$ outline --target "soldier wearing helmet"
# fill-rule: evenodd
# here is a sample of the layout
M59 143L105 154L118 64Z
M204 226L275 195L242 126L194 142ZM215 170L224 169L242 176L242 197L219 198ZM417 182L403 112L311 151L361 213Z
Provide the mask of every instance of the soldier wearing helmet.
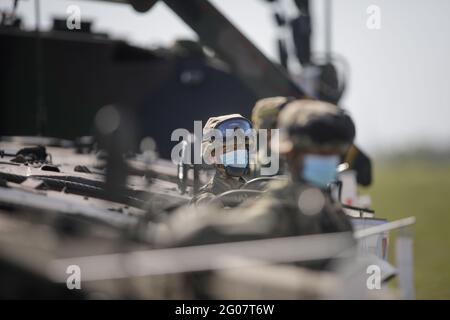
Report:
M227 191L240 188L246 181L243 177L248 174L249 168L249 146L251 135L252 126L251 122L240 114L232 114L209 118L203 129L202 152L205 162L213 165L216 171L214 177L204 186L199 191L194 197L191 202L198 204L203 204L214 198L215 196Z
M224 214L217 214L221 209L208 206L181 209L170 216L163 228L154 229L155 243L165 246L185 246L294 236L341 232L348 232L341 235L347 240L348 248L354 248L355 243L352 233L352 225L339 204L334 202L327 190L327 185L335 179L336 171L340 156L351 146L355 135L355 127L350 117L342 110L335 105L319 101L297 100L288 103L278 116L278 125L281 131L280 148L279 152L285 155L289 177L284 181L275 181L269 184L269 189L258 198L249 200L237 208L229 210ZM202 272L186 276L186 280L197 296L209 297L211 285L217 279L215 274ZM312 261L295 262L295 266L315 270L332 270L333 258L323 258ZM319 247L312 249L321 252L329 245L325 243ZM221 294L227 294L227 286L221 286ZM312 248L297 248L300 250ZM295 290L291 295L296 296Z
M275 141L272 141L272 130L278 128L277 121L279 113L286 105L288 103L295 99L291 97L287 97L280 96L276 97L273 97L261 99L257 101L252 111L251 119L255 130L267 130L267 139L264 140L263 136L259 136L257 157L255 162L250 165L251 176L255 177L260 176L262 172L261 168L267 168L273 165L272 161L279 161L278 170L271 175L283 174L285 170L285 162L281 159L280 159L278 154L275 154L276 148L272 151L272 142L276 145Z
M355 134L355 128L352 119L343 110L332 104L325 102L309 100L299 100L289 103L279 116L278 123L281 129L279 152L284 155L288 164L291 180L315 186L321 189L325 189L329 183L336 179L336 168L341 158L348 150L352 144Z
M275 181L269 184L269 189L258 198L250 200L235 209L229 210L226 215L216 215L217 210L207 207L203 210L198 210L197 215L190 215L191 220L177 219L176 213L168 223L173 233L164 239L172 238L171 242L176 245L210 243L325 233L352 231L351 223L339 204L334 202L327 190L327 185L335 179L340 156L351 146L355 135L355 127L350 117L340 108L330 103L308 100L296 100L287 104L280 114L278 123L281 133L279 152L285 155L290 178L283 181Z

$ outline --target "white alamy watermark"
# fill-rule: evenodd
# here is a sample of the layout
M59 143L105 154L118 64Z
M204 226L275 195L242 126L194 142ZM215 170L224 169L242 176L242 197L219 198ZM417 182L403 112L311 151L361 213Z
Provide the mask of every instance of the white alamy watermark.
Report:
M366 23L367 28L371 30L377 30L381 29L381 10L379 6L375 5L371 5L367 7L366 12L368 15Z
M66 270L66 273L70 275L66 278L66 285L69 290L73 290L76 289L80 290L81 288L81 268L77 265L69 265Z
M369 290L380 290L381 288L381 268L377 265L369 265L366 270L366 272L369 276L366 281L366 285Z
M81 28L81 10L79 6L75 5L69 5L66 10L66 14L68 15L66 19L66 27L70 30L80 30Z
M194 121L194 134L181 127L173 131L171 135L171 141L179 141L173 148L171 154L171 161L177 164L181 163L190 164L223 164L224 158L224 154L234 150L246 150L247 156L243 157L239 157L239 153L235 154L236 158L232 159L235 165L254 164L259 164L261 167L261 175L276 175L279 169L279 147L280 129L250 129L245 132L240 129L235 130L231 129L224 131L216 129L212 129L203 134L202 125L202 121ZM189 147L193 144L193 148Z

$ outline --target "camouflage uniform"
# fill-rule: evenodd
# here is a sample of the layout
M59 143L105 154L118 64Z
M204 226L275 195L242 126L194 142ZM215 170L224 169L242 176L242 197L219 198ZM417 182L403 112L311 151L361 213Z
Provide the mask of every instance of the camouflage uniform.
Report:
M215 164L216 171L215 175L207 184L200 188L199 192L192 198L191 203L200 204L205 204L217 195L230 190L239 189L247 181L242 177L230 177L225 171L223 165ZM232 119L246 119L239 114L232 114L209 118L203 129L203 135L205 140L202 143L203 156L206 158L209 157L209 149L212 145L209 136L210 132L223 122Z
M281 109L289 102L293 100L290 98L281 96L277 97L266 98L258 100L253 108L251 120L255 129L270 129L277 128L277 123L278 115Z
M274 129L278 128L277 123L278 115L287 103L293 100L293 98L278 96L280 97L271 97L258 100L252 110L252 122L255 129ZM253 177L259 177L261 174L261 168L270 166L270 164L265 164L262 160L266 155L267 151L259 148L255 163L250 164L250 175ZM286 168L285 161L280 157L278 175L285 174Z
M338 203L333 202L329 194L299 179L292 177L288 180L271 182L268 190L260 198L250 200L235 209L224 211L224 214L217 214L218 208L209 206L185 208L173 214L161 230L155 230L153 234L162 246L185 246L294 236L341 232L349 232L349 242L354 241L351 234L352 225ZM282 111L280 126L287 131L280 144L285 150L315 144L325 148L329 145L344 147L350 145L354 136L354 127L349 126L337 107L316 102L312 104L308 102L306 107L301 110L295 105ZM185 285L191 287L195 298L211 298L210 285L218 282L217 277L221 272L202 272L185 275ZM299 262L294 265L316 270L328 270L330 259L320 260ZM307 132L300 130L311 126L316 129L319 122L331 131L327 133L319 132L319 139L323 133L327 139L317 141L315 136L308 136ZM298 295L304 288L300 286L288 295L292 298L303 297ZM219 298L231 293L224 288L219 294ZM318 290L319 297L324 295Z
M215 196L230 190L239 189L246 181L244 178L240 177L237 179L233 177L228 176L223 173L218 171L215 175L207 184L200 188L199 192L194 196L191 202L197 204L206 204L210 200L212 200Z
M330 196L312 186L302 183L285 180L287 181L275 181L270 184L269 189L261 198L249 201L234 210L228 210L226 215L216 215L217 208L205 207L191 212L189 221L183 218L178 219L177 215L185 215L186 208L174 214L169 221L170 236L169 236L171 245L189 245L258 239L289 236L348 231L352 230L351 224L339 204L333 202ZM315 192L317 207L305 213L300 202L303 193L306 196Z
M329 194L303 181L292 178L285 181L274 181L269 186L269 190L258 199L252 200L233 210L229 210L226 215L216 215L216 209L205 208L189 215L192 219L188 221L184 219L177 220L176 213L169 222L171 233L169 237L172 245L210 243L300 235L347 231L353 230L351 224L338 203L334 203ZM298 125L303 128L317 125L316 119L324 122L330 132L321 134L326 134L336 135L336 140L316 141L305 133L298 135L296 130L290 135L285 135L280 142L280 147L286 148L299 148L303 145L310 145L315 144L321 147L336 146L343 147L351 145L354 135L354 127L346 125L345 121L352 121L344 116L336 106L320 102L308 102L300 108L297 102L291 102L292 106L282 111L280 125L288 131Z

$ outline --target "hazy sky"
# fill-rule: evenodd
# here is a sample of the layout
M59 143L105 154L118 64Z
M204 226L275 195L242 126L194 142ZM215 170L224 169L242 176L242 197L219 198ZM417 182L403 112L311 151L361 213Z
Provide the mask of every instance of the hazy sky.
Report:
M350 111L357 125L357 143L366 149L373 152L380 149L403 148L418 144L430 144L440 147L450 147L450 35L450 0L332 0L333 51L346 57L351 67L348 89L341 104ZM66 9L71 3L80 6L82 19L95 19L94 30L107 32L114 37L127 38L130 42L146 46L170 44L176 38L196 38L194 33L162 3L158 3L151 11L141 14L134 12L130 6L124 5L106 4L90 1L41 0L41 17L44 28L50 26L52 17L66 15ZM271 6L262 0L213 0L223 13L269 57L277 61L275 44L276 30L272 18ZM322 15L323 0L313 0L313 6L315 32L314 47L319 51L323 48ZM34 0L21 0L19 4L19 12L24 18L26 27L34 26ZM366 11L370 5L377 5L381 11L381 30L369 30L366 25L369 15ZM13 0L0 0L0 10L12 6Z

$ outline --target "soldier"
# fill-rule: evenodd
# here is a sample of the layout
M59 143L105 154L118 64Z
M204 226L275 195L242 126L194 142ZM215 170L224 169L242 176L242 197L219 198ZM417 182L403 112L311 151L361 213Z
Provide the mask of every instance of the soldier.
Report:
M250 139L244 137L249 137L252 129L252 125L250 121L239 114L232 114L209 118L203 129L202 153L204 158L214 165L216 171L214 177L204 186L199 191L190 202L197 204L204 204L215 197L215 196L227 191L239 188L247 181L242 177L248 174L249 154L249 147ZM237 130L242 135L236 134ZM236 136L238 141L234 141Z
M334 203L326 187L335 177L339 158L353 142L355 131L352 119L336 106L325 102L304 100L296 100L287 104L280 114L278 124L282 132L278 151L285 156L288 168L289 178L284 181L275 181L269 185L269 190L262 194L260 198L251 200L234 209L225 211L209 205L193 208L183 208L168 218L167 223L155 227L152 233L156 246L185 246L294 236L340 232L348 232L349 247L354 243L351 223L338 203ZM208 289L218 273L205 272L197 274L190 274L185 277L186 285L192 289L196 297L209 297ZM312 261L302 261L294 265L317 271L330 270L332 259L323 259ZM316 250L326 250L327 242Z
M338 107L326 102L307 100L297 100L289 103L281 112L279 118L279 125L283 132L280 138L280 153L285 155L288 167L289 179L271 183L268 191L258 199L248 202L224 215L216 213L218 209L205 208L178 219L176 214L169 220L169 233L162 237L173 245L186 244L212 243L300 235L347 231L352 231L352 225L338 203L333 202L326 186L335 179L340 156L351 146L355 133L355 127L350 117Z
M326 185L335 179L339 158L353 142L355 131L352 119L336 106L325 102L304 100L296 100L287 104L280 114L278 124L282 131L279 147L279 152L285 155L288 168L289 178L284 181L275 181L269 185L269 190L262 194L260 198L251 200L236 208L225 211L209 205L193 208L184 208L170 216L165 224L156 226L152 232L156 246L185 246L294 236L340 232L348 232L348 243L350 247L354 243L351 223L338 203L333 202ZM206 272L197 274L190 274L185 276L186 286L190 287L196 297L210 297L207 291L216 278L217 273ZM330 270L332 259L299 262L294 265L317 271ZM325 243L316 250L325 250L329 244ZM227 295L222 292L219 296Z
M275 150L271 151L272 135L271 137L272 129L278 129L277 121L280 111L285 107L287 103L293 101L295 98L278 96L279 97L273 97L261 99L257 101L252 111L251 119L255 130L266 129L267 131L267 141L259 141L257 157L255 162L250 164L250 172L253 177L257 177L261 175L261 167L270 167L272 159L276 159L277 162L279 158L274 155ZM285 170L285 162L280 158L278 169L272 175L276 175L283 174Z

